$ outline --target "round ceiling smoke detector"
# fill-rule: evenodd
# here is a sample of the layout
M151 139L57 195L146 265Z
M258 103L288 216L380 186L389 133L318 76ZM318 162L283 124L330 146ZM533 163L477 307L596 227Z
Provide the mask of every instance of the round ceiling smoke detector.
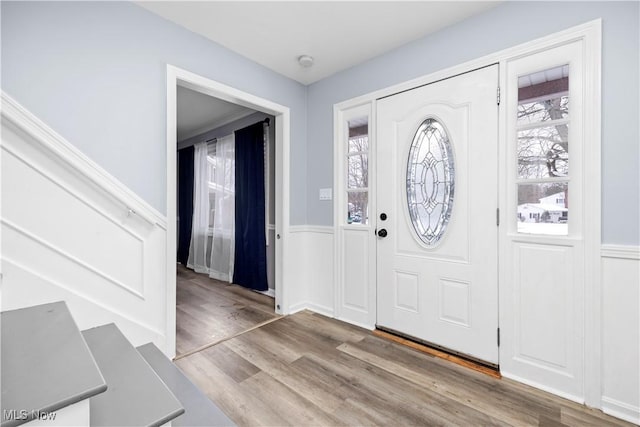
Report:
M298 62L300 66L304 68L308 68L312 66L314 62L314 58L308 55L302 55L298 57Z

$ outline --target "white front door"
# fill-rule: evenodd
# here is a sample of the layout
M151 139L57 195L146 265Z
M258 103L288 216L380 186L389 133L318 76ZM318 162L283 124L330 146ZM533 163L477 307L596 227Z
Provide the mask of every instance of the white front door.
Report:
M496 221L498 201L498 110L496 94L498 83L498 65L493 65L381 99L377 104L377 184L377 326L495 364L498 364L498 229Z

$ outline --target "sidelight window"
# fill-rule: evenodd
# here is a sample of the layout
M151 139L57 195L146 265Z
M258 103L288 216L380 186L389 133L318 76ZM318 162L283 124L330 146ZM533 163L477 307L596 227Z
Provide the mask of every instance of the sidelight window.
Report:
M347 175L346 179L347 185L347 224L360 224L364 225L368 224L369 186L369 134L368 117L364 117L348 120L347 158Z
M569 130L570 126L569 93L569 64L521 76L518 79L518 106L516 126L517 177L517 232L532 234L568 235L568 210L570 173L569 162Z

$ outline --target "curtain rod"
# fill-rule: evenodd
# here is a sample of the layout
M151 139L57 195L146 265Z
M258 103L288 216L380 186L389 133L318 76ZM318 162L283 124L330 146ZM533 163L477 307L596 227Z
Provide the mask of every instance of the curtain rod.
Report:
M270 126L270 118L266 118L261 122L264 123L268 126ZM207 143L212 142L217 140L217 138L213 138L205 141Z

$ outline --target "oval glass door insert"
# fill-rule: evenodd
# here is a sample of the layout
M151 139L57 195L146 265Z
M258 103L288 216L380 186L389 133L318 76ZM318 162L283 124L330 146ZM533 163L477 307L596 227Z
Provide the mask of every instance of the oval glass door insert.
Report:
M410 147L407 168L406 185L408 209L413 226L420 240L430 247L434 245L444 236L451 214L453 203L455 183L455 168L451 144L447 133L443 125L437 119L429 118L424 120L417 130Z

